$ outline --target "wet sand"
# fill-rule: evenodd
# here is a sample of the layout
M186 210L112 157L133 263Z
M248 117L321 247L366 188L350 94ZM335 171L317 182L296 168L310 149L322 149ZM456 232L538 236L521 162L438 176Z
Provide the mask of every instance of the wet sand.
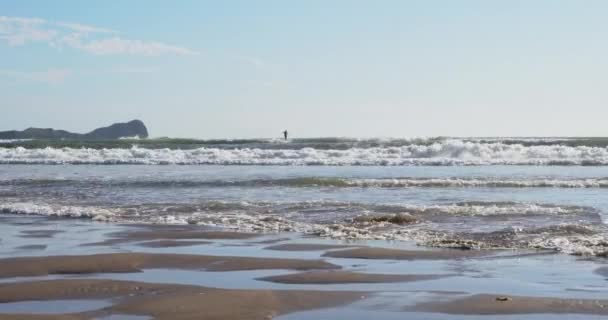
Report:
M217 271L255 270L272 269L308 270L321 269L339 269L339 266L320 260L287 259L242 257L193 255L177 254L120 253L106 254L71 256L25 257L0 259L0 278L38 276L54 274L80 274L140 272L144 269L175 269Z
M88 242L79 244L79 246L84 247L110 247L134 242L127 238L109 238L111 239L106 239L102 241L94 242Z
M362 273L346 271L313 271L311 272L299 273L259 278L258 280L280 283L291 284L337 284L360 283L380 283L403 282L430 280L438 279L449 275L426 275L422 274L418 275L392 274L378 274Z
M549 298L541 297L510 296L486 294L480 294L444 302L421 303L411 309L418 311L437 312L449 314L476 315L500 315L523 314L554 313L608 315L608 300L574 299Z
M608 266L606 267L602 267L595 270L595 273L602 276L607 277L608 277Z
M47 245L24 245L22 246L17 247L14 249L21 250L43 250L47 248Z
M21 233L20 237L27 238L51 238L55 236L55 235L64 232L60 230L22 230Z
M1 320L87 320L91 318L83 316L75 315L35 315L13 314L2 314L0 317Z
M266 247L264 249L268 250L285 251L321 251L333 249L341 249L357 247L358 246L345 245L341 245L335 244L337 245L325 244L315 244L293 243L283 244Z
M111 236L119 238L128 239L132 241L152 240L161 239L171 239L175 240L184 239L203 239L207 240L220 239L251 239L260 236L259 234L243 233L227 231L202 231L180 230L164 230L160 229L158 230L132 231L112 234Z
M260 234L226 231L208 230L187 226L142 225L144 226L136 226L129 230L111 233L108 236L109 238L103 241L80 244L83 246L99 246L116 245L126 243L145 241L176 240L220 240L226 240L230 239L235 240L242 240L255 238L260 236Z
M299 311L330 307L349 303L365 298L365 293L354 292L308 291L237 290L213 289L215 290L181 293L177 293L167 296L151 296L140 299L133 299L126 303L115 306L113 310L124 313L150 315L157 319L194 320L199 319L223 319L227 320L246 319L270 319L283 314Z
M355 301L365 297L365 293L357 292L306 291L252 290L232 290L169 284L154 284L138 282L105 280L52 280L0 285L0 301L41 300L107 298L119 299L112 307L68 316L87 318L112 314L148 315L158 319L174 319L178 320L201 319L264 319L290 312L335 306ZM31 319L42 319L39 315ZM1 320L5 315L0 315Z
M445 249L407 249L394 243L391 248L380 247L384 242L358 242L356 246L326 239L317 243L312 239L290 234L265 235L216 230L197 226L121 226L98 224L93 229L87 223L66 230L64 236L45 238L44 242L21 238L23 234L44 235L48 230L37 230L28 225L9 226L12 236L3 236L4 252L0 246L0 278L8 283L0 283L0 319L51 320L100 319L113 315L129 315L148 316L157 319L266 319L295 312L331 307L347 309L357 313L358 308L367 312L389 308L406 319L429 319L428 314L437 314L433 319L451 319L450 315L498 315L519 315L541 313L564 314L564 320L573 314L608 315L608 301L604 300L605 282L608 272L603 260L576 262L589 264L583 271L574 263L572 269L546 268L548 262L560 267L562 255L511 251L507 252ZM112 305L81 313L27 315L2 313L2 303L37 301L60 302L72 299L110 299ZM341 313L336 310L331 319L341 319ZM487 287L502 294L485 294ZM563 286L561 293L552 286ZM544 290L531 295L529 290ZM497 302L496 297L507 297Z
M165 248L174 247L191 246L207 244L208 244L212 243L208 241L186 241L164 240L158 240L156 241L150 241L136 244L138 245L138 246L150 248Z
M406 250L382 248L359 248L344 250L326 252L323 256L325 257L359 259L379 259L402 260L433 260L454 259L458 259L476 257L489 254L486 252L471 250L448 249L442 250Z
M155 292L162 292L169 293L171 286L157 284L122 281L87 279L80 279L76 280L50 280L0 284L0 302L13 302L27 300L47 300L104 298L149 294Z

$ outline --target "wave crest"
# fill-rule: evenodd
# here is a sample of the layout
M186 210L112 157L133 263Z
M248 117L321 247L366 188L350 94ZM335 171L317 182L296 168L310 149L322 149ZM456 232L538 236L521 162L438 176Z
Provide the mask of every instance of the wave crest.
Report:
M355 240L362 239L414 241L422 245L481 249L490 248L538 248L555 250L571 254L602 255L608 251L608 231L598 222L597 212L593 208L504 202L467 202L444 205L423 206L413 205L379 205L343 202L317 201L285 203L265 202L237 202L209 201L195 204L149 204L131 207L70 206L66 205L24 202L6 202L0 205L0 213L35 215L71 218L85 218L103 221L167 224L197 224L251 232L297 232L324 237ZM510 227L506 229L471 230L470 226L463 229L453 229L453 222L461 223L467 219L479 219L477 225L484 221L509 221L509 223L532 221L536 217L541 220L535 220L530 227ZM383 216L398 216L408 218L407 223L397 223ZM332 212L331 219L327 219L327 212ZM548 223L540 228L538 222ZM361 219L362 215L372 219Z
M9 164L137 164L160 165L164 164L223 165L324 165L395 166L418 165L608 165L608 147L571 146L559 145L538 145L526 146L521 144L493 143L484 143L459 140L447 140L426 145L415 144L396 147L351 148L343 150L306 148L298 149L277 149L243 148L226 149L218 148L202 148L186 150L162 149L149 149L134 147L129 149L51 148L26 149L22 147L10 148L0 148L0 163Z
M107 180L103 179L86 179L82 180L45 178L39 179L26 179L0 180L0 186L22 186L45 187L76 186L124 187L145 188L163 188L168 187L172 188L227 187L304 187L367 188L608 188L608 178L527 178L523 179L503 178L466 178L462 177L446 178L421 178L417 177L389 178L337 178L315 177L300 177L296 178L270 179L236 180L212 180L130 179L126 180L116 179Z

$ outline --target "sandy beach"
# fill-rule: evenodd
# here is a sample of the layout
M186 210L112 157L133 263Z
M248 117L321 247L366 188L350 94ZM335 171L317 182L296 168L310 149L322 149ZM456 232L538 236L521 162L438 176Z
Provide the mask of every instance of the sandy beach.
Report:
M269 234L232 232L187 225L180 226L109 224L83 220L57 221L48 218L3 216L5 232L11 224L11 232L3 233L0 257L0 319L293 319L338 317L359 310L360 319L376 314L385 318L432 319L460 319L464 316L515 316L541 314L543 319L566 318L573 315L608 316L608 301L605 297L606 268L602 259L584 259L539 251L431 249L379 241L341 241L302 237L296 233ZM561 261L559 270L547 270L546 260ZM575 270L583 264L587 274Z

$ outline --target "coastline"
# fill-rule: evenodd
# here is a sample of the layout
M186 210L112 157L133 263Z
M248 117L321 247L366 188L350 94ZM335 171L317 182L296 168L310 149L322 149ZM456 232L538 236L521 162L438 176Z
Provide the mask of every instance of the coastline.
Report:
M412 319L423 319L430 314L442 314L446 320L459 315L521 315L543 313L571 315L608 315L608 302L604 298L607 286L597 285L606 279L605 262L598 258L585 260L561 254L512 250L470 250L425 248L402 242L370 241L342 241L306 237L296 233L263 234L234 232L187 225L128 225L69 219L3 216L4 223L18 222L10 225L12 232L3 237L0 262L0 319L117 319L135 316L139 319L201 319L237 319L259 319L299 317L322 310L360 310L365 313L388 312ZM61 301L76 305L82 302L91 308L77 312L61 312ZM544 270L546 260L562 261L560 270ZM10 312L25 307L33 314L26 316ZM562 275L578 270L580 275L570 280ZM582 275L581 264L587 273Z

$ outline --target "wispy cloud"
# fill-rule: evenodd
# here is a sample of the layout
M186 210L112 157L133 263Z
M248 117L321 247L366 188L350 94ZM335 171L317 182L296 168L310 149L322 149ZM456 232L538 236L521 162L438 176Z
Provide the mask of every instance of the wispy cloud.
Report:
M116 31L110 29L95 27L93 26L76 23L62 22L59 22L55 23L57 26L64 27L80 33L116 33Z
M146 67L127 67L123 66L121 67L116 67L109 70L109 72L113 73L122 74L139 74L152 73L158 70L156 69L158 68Z
M44 71L32 71L28 72L16 71L0 70L0 77L8 78L17 81L21 81L36 82L54 85L60 84L64 82L67 77L71 74L71 71L67 69L49 69Z
M102 55L115 54L128 54L152 56L166 54L189 55L197 54L195 52L186 48L166 44L158 42L153 42L137 40L130 40L117 37L91 41L87 43L80 43L73 46L90 53Z
M103 70L98 69L80 70L54 68L38 71L26 71L4 70L0 70L0 79L8 79L15 82L40 83L50 85L57 85L62 84L67 80L73 76L86 75L97 75L105 73L128 75L147 74L158 71L158 68L154 67L147 67L120 66Z
M67 47L98 55L123 54L153 56L169 54L178 55L196 55L196 51L183 47L160 42L132 39L127 39L117 36L117 31L84 24L67 22L55 22L37 18L28 18L0 16L0 41L4 41L10 46L21 46L34 42L45 43L52 47L59 48Z
M247 55L235 54L231 54L230 56L237 60L251 65L257 68L261 68L267 66L268 64L267 62L257 57Z
M10 17L0 16L0 39L6 41L11 46L16 46L23 45L29 42L42 41L52 41L57 35L57 31L50 29L43 29L42 26L46 23L44 19Z

